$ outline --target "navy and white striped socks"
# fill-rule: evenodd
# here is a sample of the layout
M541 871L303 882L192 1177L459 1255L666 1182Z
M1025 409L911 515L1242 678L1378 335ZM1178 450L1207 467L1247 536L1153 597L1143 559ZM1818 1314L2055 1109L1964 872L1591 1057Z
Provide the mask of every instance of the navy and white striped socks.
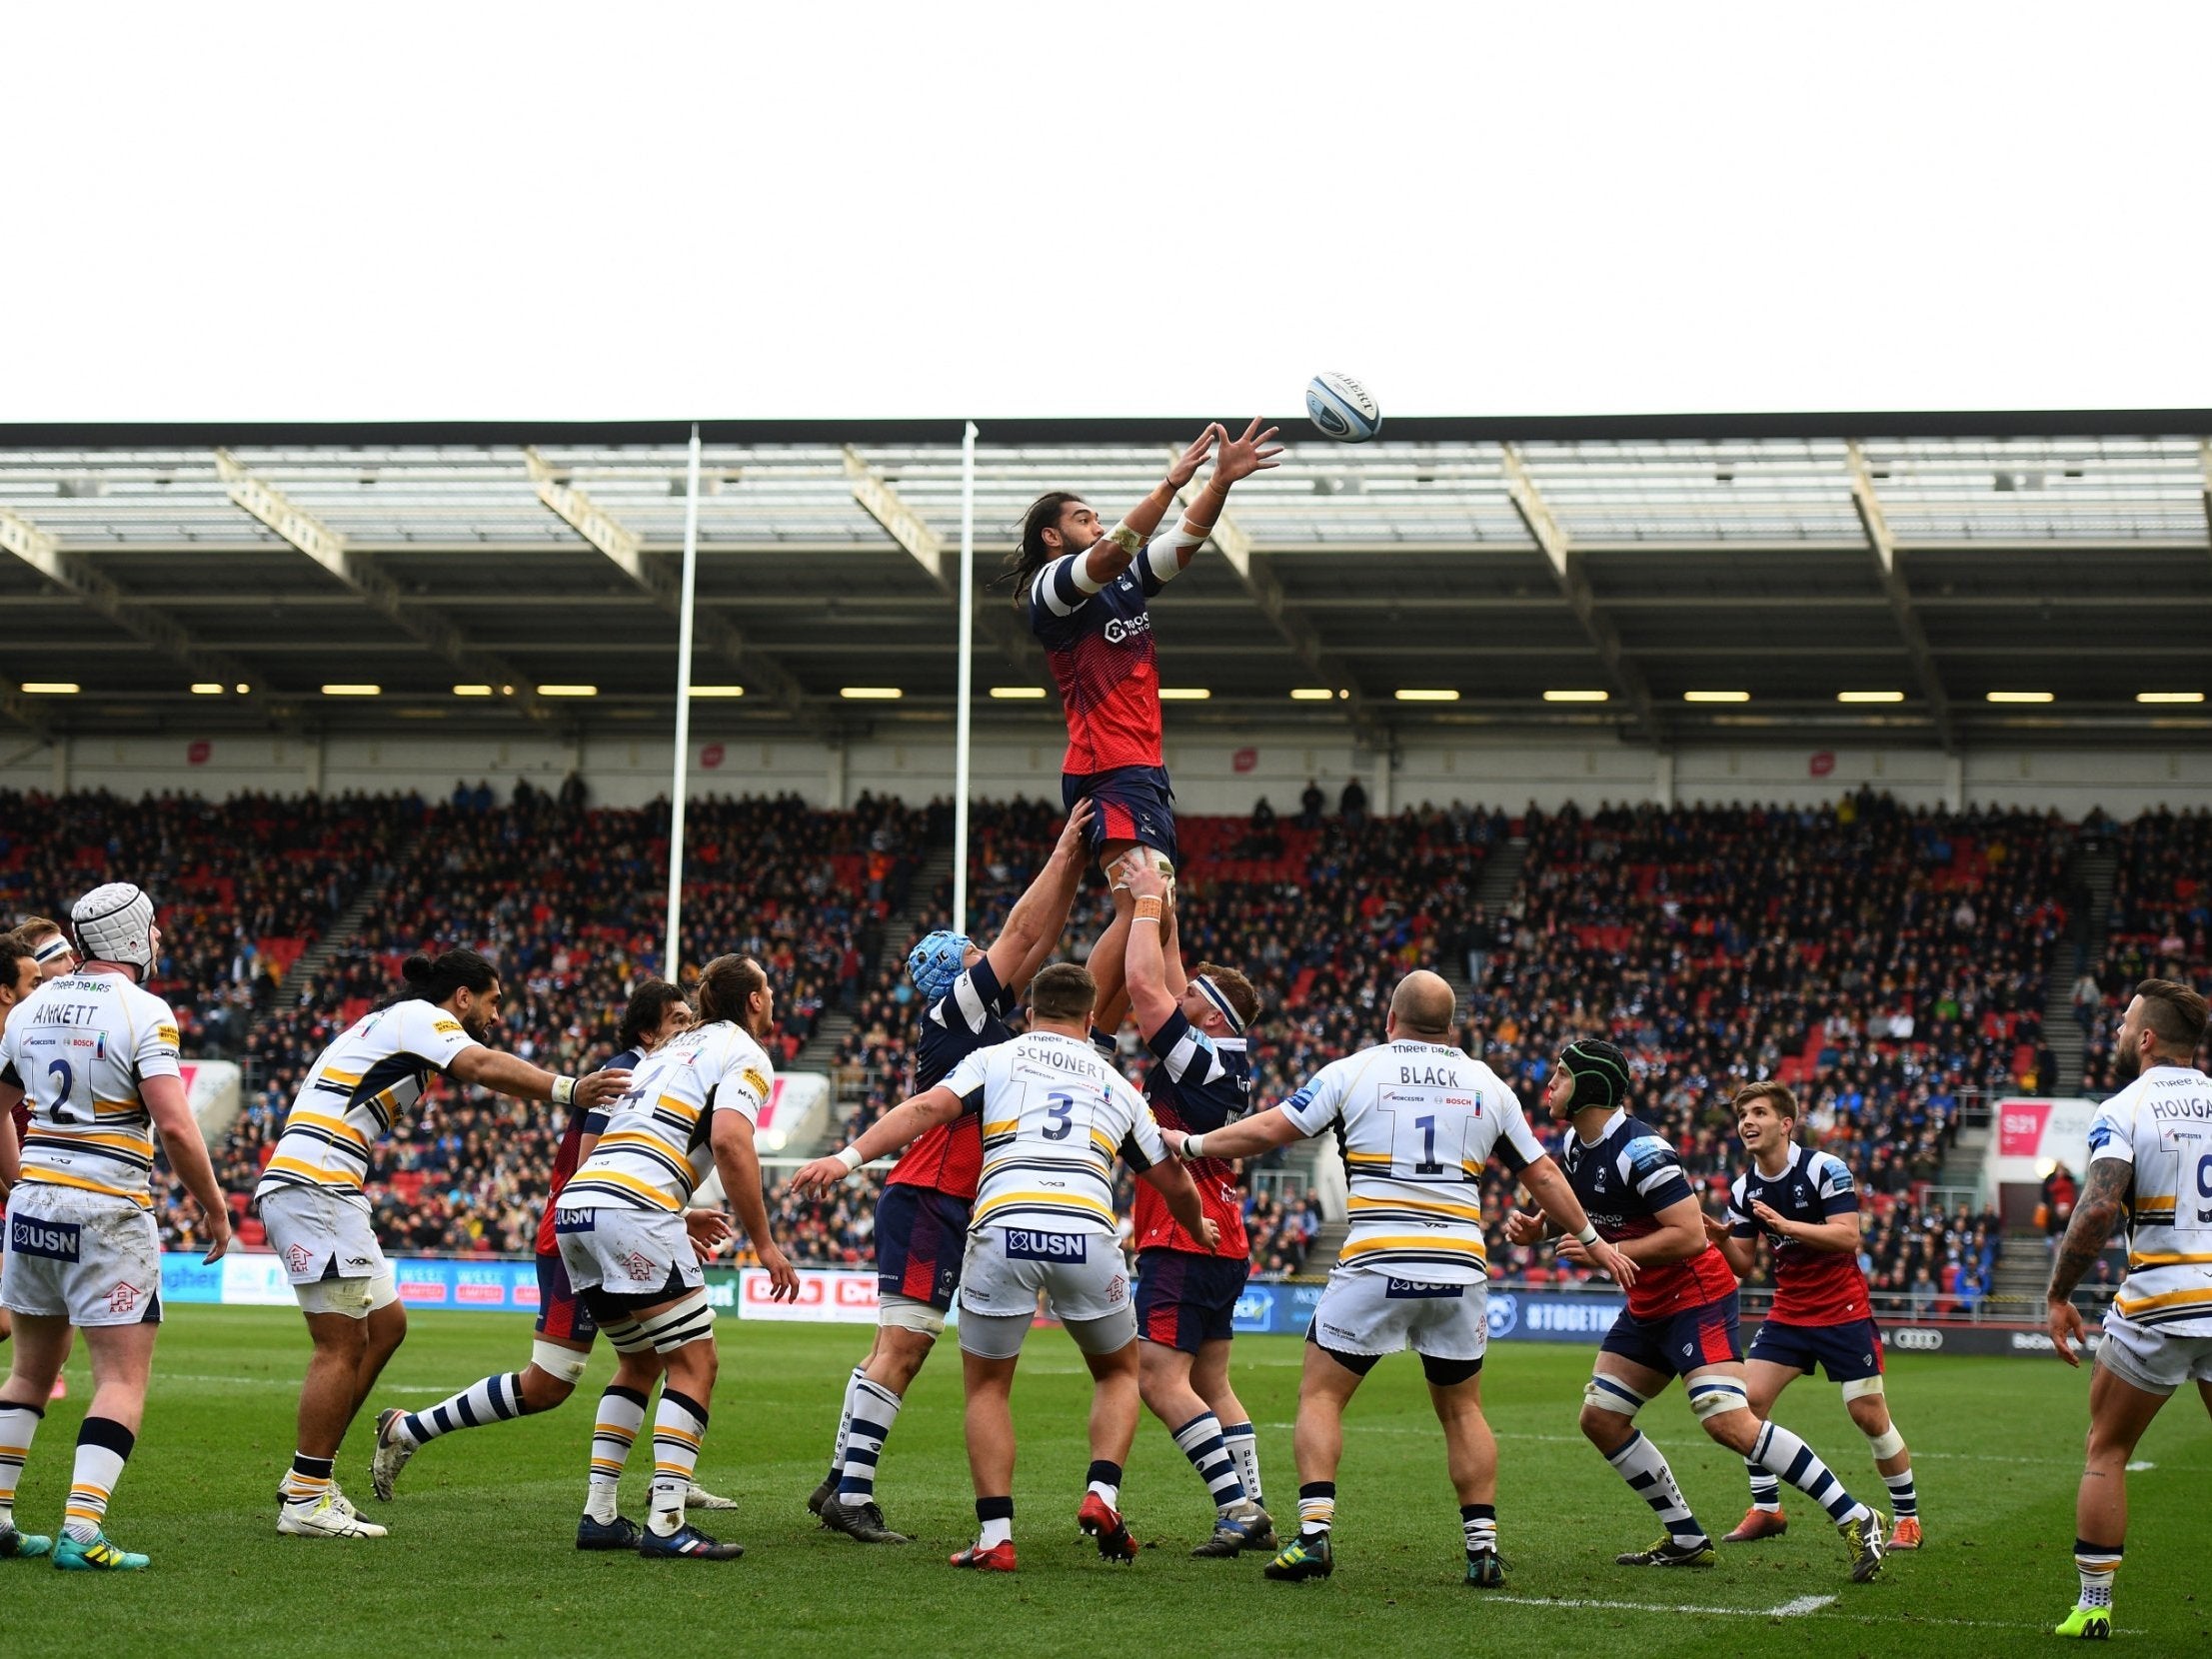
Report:
M1770 1421L1762 1426L1750 1456L1766 1470L1804 1491L1827 1511L1829 1518L1839 1526L1866 1512L1811 1448L1794 1433Z
M1607 1460L1660 1519L1674 1541L1684 1544L1704 1544L1709 1538L1695 1520L1662 1453L1639 1431L1633 1431L1628 1441L1607 1456Z
M861 1374L856 1374L850 1396L854 1403L847 1429L837 1502L850 1507L873 1501L875 1480L883 1446L903 1404L902 1397Z
M447 1433L513 1419L526 1413L520 1372L489 1375L423 1412L405 1414L397 1424L400 1433L418 1446Z
M1172 1438L1206 1485L1218 1512L1223 1513L1244 1500L1247 1493L1234 1459L1227 1450L1221 1426L1212 1412L1205 1411L1172 1431Z

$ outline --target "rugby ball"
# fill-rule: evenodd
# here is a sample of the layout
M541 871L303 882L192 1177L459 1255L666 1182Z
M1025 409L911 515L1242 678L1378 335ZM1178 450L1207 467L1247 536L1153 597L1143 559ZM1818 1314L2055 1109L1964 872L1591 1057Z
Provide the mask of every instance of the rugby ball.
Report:
M1325 437L1344 443L1361 443L1376 437L1382 419L1377 403L1359 382L1343 374L1324 372L1313 377L1305 390L1305 403L1310 419Z

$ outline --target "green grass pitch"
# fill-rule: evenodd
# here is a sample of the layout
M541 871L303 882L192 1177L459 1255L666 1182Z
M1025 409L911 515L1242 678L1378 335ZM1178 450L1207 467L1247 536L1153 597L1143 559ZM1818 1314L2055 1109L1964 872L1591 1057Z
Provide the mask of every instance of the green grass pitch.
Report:
M517 1315L422 1315L343 1452L340 1477L391 1537L348 1544L277 1537L272 1494L289 1455L305 1333L289 1311L180 1307L163 1334L145 1429L110 1518L117 1541L154 1557L146 1575L95 1578L0 1562L0 1647L13 1654L590 1655L711 1650L783 1654L1451 1654L1710 1655L1766 1648L1801 1655L2010 1654L2040 1644L2073 1598L2072 1513L2088 1375L2046 1361L1897 1356L1890 1397L1914 1449L1929 1547L1855 1587L1825 1519L1791 1491L1786 1539L1724 1552L1718 1569L1690 1575L1616 1569L1610 1555L1656 1536L1655 1522L1573 1429L1590 1349L1510 1342L1492 1347L1483 1392L1501 1447L1499 1532L1512 1577L1501 1596L1462 1589L1457 1517L1424 1387L1410 1357L1383 1362L1354 1403L1340 1483L1334 1579L1296 1587L1263 1582L1257 1560L1189 1560L1211 1517L1195 1478L1156 1421L1144 1419L1122 1495L1134 1531L1152 1547L1129 1569L1104 1564L1072 1525L1084 1478L1087 1380L1065 1335L1034 1332L1017 1387L1019 1575L956 1575L943 1561L974 1529L959 1417L959 1358L947 1346L920 1378L889 1447L879 1495L914 1547L870 1550L818 1529L803 1505L825 1462L843 1377L869 1339L866 1328L721 1323L722 1371L701 1476L744 1506L707 1523L749 1549L739 1563L659 1563L573 1551L592 1398L612 1367L603 1349L576 1398L557 1413L444 1438L416 1457L393 1505L373 1501L366 1470L374 1403L424 1404L488 1371L527 1361L529 1324ZM2140 1449L2116 1638L2149 1655L2202 1651L2212 1642L2197 1571L2212 1549L2212 1422L2188 1392L2169 1406ZM1270 1506L1295 1521L1290 1437L1300 1346L1288 1337L1239 1340L1236 1383L1258 1422ZM1741 1465L1704 1439L1675 1391L1643 1414L1706 1525L1723 1531L1746 1504ZM48 1411L19 1497L18 1521L43 1532L56 1527L89 1380L81 1354L70 1365L71 1398ZM1883 1491L1831 1384L1800 1381L1779 1409L1862 1495ZM626 1479L624 1512L642 1515L642 1481Z

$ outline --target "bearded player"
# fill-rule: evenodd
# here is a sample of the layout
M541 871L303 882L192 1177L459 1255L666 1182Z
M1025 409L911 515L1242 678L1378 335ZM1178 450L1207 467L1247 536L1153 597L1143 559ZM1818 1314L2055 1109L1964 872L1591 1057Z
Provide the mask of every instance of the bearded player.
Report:
M1750 1410L1742 1362L1736 1278L1704 1233L1703 1218L1672 1145L1625 1110L1631 1080L1625 1056L1610 1042L1581 1038L1558 1055L1542 1099L1554 1120L1570 1124L1560 1159L1593 1226L1639 1269L1624 1308L1602 1342L1580 1415L1581 1431L1667 1527L1657 1544L1615 1557L1621 1566L1710 1567L1717 1560L1711 1537L1698 1525L1663 1455L1633 1424L1642 1406L1680 1375L1694 1414L1713 1440L1805 1491L1826 1509L1847 1548L1854 1582L1877 1577L1883 1564L1881 1517L1852 1497L1802 1439ZM1516 1244L1536 1244L1550 1229L1543 1217L1516 1209L1507 1220L1506 1236ZM1577 1265L1595 1265L1586 1246L1567 1238L1557 1253Z
M1889 1550L1914 1550L1920 1545L1916 1490L1906 1443L1891 1421L1885 1398L1883 1348L1859 1262L1859 1204L1852 1175L1839 1159L1794 1143L1798 1113L1793 1094L1780 1082L1762 1080L1739 1090L1733 1102L1740 1138L1752 1155L1752 1166L1731 1184L1726 1223L1705 1217L1704 1230L1740 1279L1756 1269L1756 1239L1766 1237L1775 1287L1773 1305L1750 1346L1746 1371L1749 1408L1763 1420L1788 1383L1820 1366L1840 1386L1848 1414L1867 1439L1894 1506ZM1786 1529L1777 1478L1757 1462L1746 1459L1753 1506L1722 1543L1741 1543L1781 1535Z
M1141 844L1170 872L1177 855L1170 784L1163 761L1156 655L1146 603L1185 568L1211 533L1234 482L1278 465L1274 431L1254 420L1237 440L1212 424L1174 460L1165 478L1110 531L1082 496L1059 490L1039 497L1025 513L1020 546L1011 561L1020 612L1045 649L1062 699L1069 736L1063 775L1064 803L1096 802L1089 842L1112 885L1114 917L1089 957L1099 981L1098 1027L1109 1035L1128 1012L1122 964L1133 900L1115 873L1121 859ZM1212 453L1212 472L1170 536L1149 540L1175 499Z

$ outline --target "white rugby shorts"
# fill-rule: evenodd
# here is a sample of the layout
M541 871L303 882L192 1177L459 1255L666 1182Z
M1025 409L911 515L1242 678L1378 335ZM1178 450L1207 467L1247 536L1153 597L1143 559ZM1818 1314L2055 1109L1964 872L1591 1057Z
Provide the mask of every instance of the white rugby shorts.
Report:
M283 1262L288 1280L296 1289L330 1280L373 1280L390 1276L390 1269L374 1232L372 1217L366 1203L322 1187L284 1186L269 1191L258 1200L258 1213L267 1232L269 1245Z
M1064 1322L1097 1320L1127 1312L1133 1329L1133 1303L1125 1264L1115 1239L1110 1234L1047 1232L1031 1228L994 1226L973 1230L968 1236L960 1290L960 1308L988 1317L1034 1316L1041 1291L1047 1298L1054 1316Z
M2102 1326L2105 1338L2096 1357L2124 1381L2147 1392L2168 1396L2186 1382L2212 1382L2212 1336L2179 1335L2136 1324L2108 1307Z
M704 1275L680 1214L615 1206L572 1208L556 1203L555 1232L562 1260L576 1289L599 1289L618 1296L651 1296L668 1285L673 1271L683 1291L703 1287Z
M66 1317L74 1327L96 1327L160 1321L160 1244L153 1216L128 1198L28 1182L14 1188L7 1211L8 1248L0 1275L0 1305L31 1316Z
M1311 1336L1322 1348L1361 1356L1378 1356L1410 1349L1429 1358L1464 1361L1481 1359L1487 1346L1486 1283L1440 1284L1403 1279L1382 1271L1334 1267L1312 1317Z

